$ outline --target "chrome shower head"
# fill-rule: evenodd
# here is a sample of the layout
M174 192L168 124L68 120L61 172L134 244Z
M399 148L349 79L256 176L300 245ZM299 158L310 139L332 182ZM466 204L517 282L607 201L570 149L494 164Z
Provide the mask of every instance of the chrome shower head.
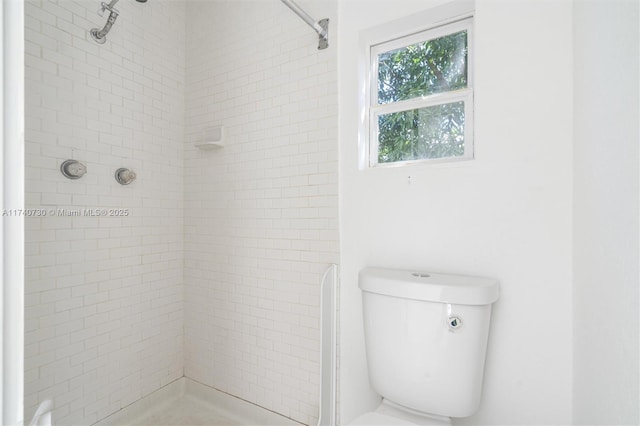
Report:
M101 30L94 28L90 30L90 35L96 42L100 44L104 44L106 40L106 36L115 22L119 14L119 12L114 8L115 4L120 0L111 0L108 4L103 1L101 3L101 7L98 13L102 17L105 11L109 11L109 16L105 25ZM148 0L135 0L141 3L146 3Z

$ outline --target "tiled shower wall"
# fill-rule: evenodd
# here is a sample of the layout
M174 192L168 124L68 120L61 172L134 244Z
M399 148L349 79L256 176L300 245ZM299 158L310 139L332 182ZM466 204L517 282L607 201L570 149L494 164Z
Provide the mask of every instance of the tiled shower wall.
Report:
M56 406L53 413L55 425L89 425L183 375L183 179L185 3L181 1L155 0L142 4L128 0L117 3L120 15L103 46L90 39L89 29L103 26L107 18L98 16L99 0L26 0L26 204L37 216L26 217L25 407L27 422L39 401L51 398ZM64 179L59 170L61 161L74 158L87 164L88 172L81 180ZM117 167L129 167L137 173L137 180L129 186L118 185L113 176ZM115 209L102 216L90 216L86 209Z
M90 424L185 374L197 380L311 425L317 418L319 387L319 282L327 266L338 261L336 125L337 121L336 50L318 51L316 34L279 2L165 1L117 3L120 15L104 45L97 45L87 31L106 22L95 13L99 3L87 0L28 0L26 4L26 130L27 206L34 214L26 219L26 321L25 400L27 420L41 400L53 399L55 424ZM204 152L193 147L208 126L224 125L225 148ZM59 173L61 161L74 158L87 164L89 174L74 182ZM335 2L301 2L315 17L331 17L335 29ZM117 184L112 175L119 166L135 169L139 179L127 187Z
M192 1L187 4L186 101L185 194L185 376L243 398L304 423L315 424L318 411L319 385L319 284L327 265L338 262L337 106L336 45L317 51L317 35L279 1ZM330 33L336 30L334 1L299 1L314 19L331 18ZM193 144L204 139L207 127L224 126L224 147L210 150L196 149Z

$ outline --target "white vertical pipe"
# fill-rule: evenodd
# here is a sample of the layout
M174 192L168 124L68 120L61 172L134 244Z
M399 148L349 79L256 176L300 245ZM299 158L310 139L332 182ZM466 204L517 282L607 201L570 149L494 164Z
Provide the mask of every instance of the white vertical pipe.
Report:
M336 308L337 302L336 298L337 292L338 268L336 264L331 264L325 273L322 279L321 290L321 322L320 326L321 336L321 379L320 402L320 412L317 426L334 426L336 425L337 353L337 327Z
M23 0L3 0L0 8L2 63L2 136L0 187L4 210L22 210L24 205L24 112L24 41L23 34L24 22L23 18L24 12ZM4 215L1 230L3 244L0 265L2 273L1 313L0 317L2 339L1 362L1 393L0 420L3 425L17 425L23 423L23 369L24 295L24 254L23 243L24 220L21 213Z

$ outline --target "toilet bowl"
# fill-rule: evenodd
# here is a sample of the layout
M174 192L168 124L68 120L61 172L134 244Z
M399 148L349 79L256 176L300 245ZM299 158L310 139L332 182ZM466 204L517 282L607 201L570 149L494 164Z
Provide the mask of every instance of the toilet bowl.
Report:
M374 411L363 414L349 424L357 425L451 425L450 417L468 417L476 411L480 403L483 376L492 304L498 299L499 287L497 280L487 278L373 268L366 268L359 273L359 286L362 292L365 338L369 380L372 387L383 399L379 407Z

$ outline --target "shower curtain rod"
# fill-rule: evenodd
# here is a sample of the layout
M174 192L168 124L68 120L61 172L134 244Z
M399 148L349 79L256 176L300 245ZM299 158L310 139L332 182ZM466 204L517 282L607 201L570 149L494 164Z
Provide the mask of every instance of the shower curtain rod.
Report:
M323 19L317 22L295 3L291 0L280 0L295 13L304 21L311 27L315 30L319 37L318 48L320 50L326 49L328 46L328 28L329 18Z

